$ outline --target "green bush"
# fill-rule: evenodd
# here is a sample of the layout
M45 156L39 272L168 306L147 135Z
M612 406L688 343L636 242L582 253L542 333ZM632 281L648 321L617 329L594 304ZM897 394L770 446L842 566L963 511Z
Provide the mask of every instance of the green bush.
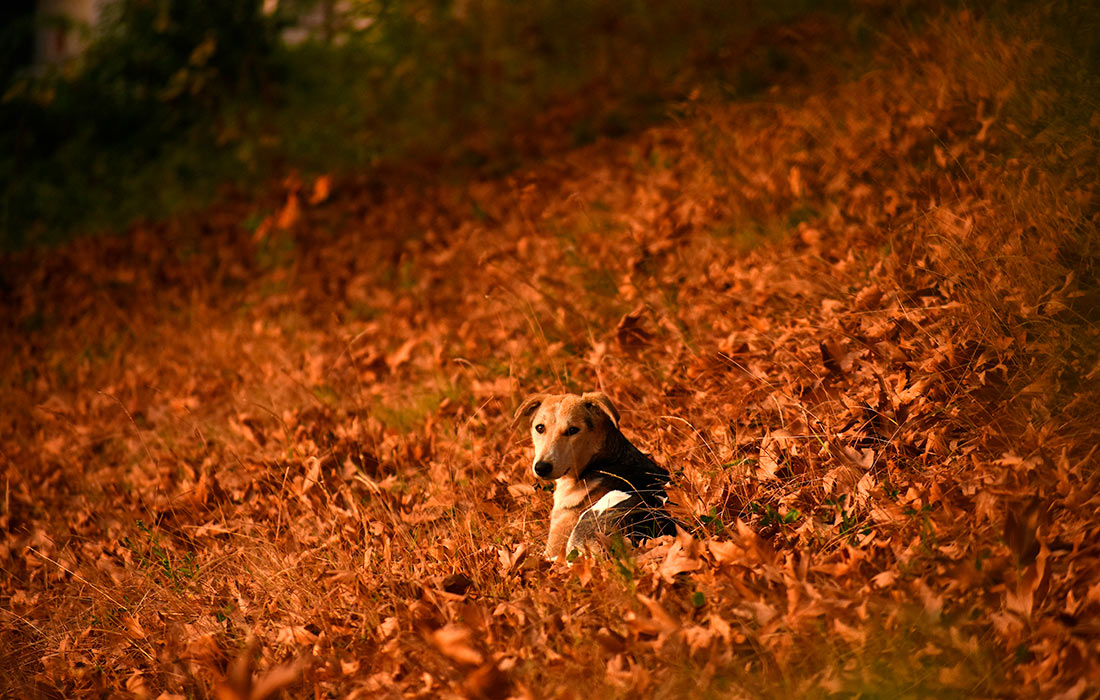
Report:
M0 109L0 176L7 183L0 206L0 219L8 244L58 235L77 225L118 226L149 210L149 204L171 206L161 196L144 196L166 178L163 169L170 164L184 180L205 169L201 158L188 158L181 145L202 147L211 141L210 116L219 114L228 104L256 95L278 75L275 25L261 16L259 0L242 0L224 3L196 3L189 0L119 0L107 8L100 34L80 59L39 75L20 76L7 85Z

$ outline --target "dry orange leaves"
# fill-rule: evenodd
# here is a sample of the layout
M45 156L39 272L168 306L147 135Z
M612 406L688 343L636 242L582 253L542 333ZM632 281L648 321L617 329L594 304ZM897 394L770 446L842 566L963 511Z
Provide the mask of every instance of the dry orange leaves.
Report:
M0 453L5 475L0 546L0 690L15 697L127 694L136 698L399 697L785 696L1095 697L1100 653L1097 498L1097 311L1095 135L1069 142L1049 125L1063 95L1034 87L1052 61L1041 42L996 31L987 20L956 12L893 36L874 73L842 81L824 61L805 80L743 103L688 102L677 122L560 155L507 177L458 185L361 185L344 178L288 179L269 202L230 202L203 215L6 259ZM597 389L614 396L630 437L674 472L669 507L685 526L683 535L557 568L539 559L551 498L530 476L523 437L509 417L526 391ZM815 19L797 29L812 52L816 36L844 41L840 30Z

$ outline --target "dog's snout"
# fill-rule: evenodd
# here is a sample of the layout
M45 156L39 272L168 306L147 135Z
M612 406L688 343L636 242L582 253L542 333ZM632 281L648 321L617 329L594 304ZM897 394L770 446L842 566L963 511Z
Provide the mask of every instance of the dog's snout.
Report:
M542 478L548 477L551 473L553 469L552 463L545 461L537 461L534 465L534 471L536 475Z

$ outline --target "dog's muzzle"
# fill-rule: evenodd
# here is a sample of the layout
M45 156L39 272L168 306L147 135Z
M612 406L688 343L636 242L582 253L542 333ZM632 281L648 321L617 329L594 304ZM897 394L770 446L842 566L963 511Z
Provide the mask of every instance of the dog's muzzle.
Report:
M548 478L553 470L553 464L546 461L536 461L533 468L536 475L541 478Z

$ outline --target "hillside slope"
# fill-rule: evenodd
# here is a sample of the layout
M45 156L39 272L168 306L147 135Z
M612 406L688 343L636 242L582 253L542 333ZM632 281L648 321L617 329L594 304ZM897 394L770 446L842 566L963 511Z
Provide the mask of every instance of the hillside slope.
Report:
M673 123L616 142L601 141L496 181L426 186L287 181L278 201L228 203L199 217L6 258L0 451L5 475L0 581L0 688L12 696L69 697L123 689L137 697L248 697L241 651L254 635L258 679L295 697L682 697L1094 697L1100 682L1098 473L1097 111L1058 83L1063 57L1045 42L1046 14L1001 23L960 11L882 38L875 69L851 80L826 67L748 103L688 102ZM531 391L604 390L618 403L627 436L675 473L672 506L694 535L556 569L540 561L551 497L531 476L525 435L510 423L513 409ZM833 28L807 23L791 29L794 41L829 40Z

